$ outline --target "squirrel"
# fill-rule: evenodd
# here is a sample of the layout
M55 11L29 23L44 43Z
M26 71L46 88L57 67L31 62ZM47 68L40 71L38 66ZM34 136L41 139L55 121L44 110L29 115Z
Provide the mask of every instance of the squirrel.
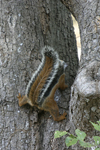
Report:
M63 90L68 87L65 83L65 69L67 66L67 65L64 61L60 60L57 52L52 48L48 46L45 46L42 50L42 60L38 68L32 76L31 79L28 84L26 90L25 96L21 96L20 92L18 96L17 96L19 100L19 106L21 106L28 103L28 104L32 106L36 106L37 108L42 110L49 111L55 121L60 121L66 118L67 113L65 111L61 116L59 113L59 109L55 100L54 99L54 95L57 89L59 88L62 90Z

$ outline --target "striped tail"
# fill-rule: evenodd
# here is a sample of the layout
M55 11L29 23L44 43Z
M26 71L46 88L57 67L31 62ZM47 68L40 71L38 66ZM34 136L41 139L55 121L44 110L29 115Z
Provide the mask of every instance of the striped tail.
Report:
M54 49L48 46L45 46L42 50L42 61L39 66L38 68L33 75L30 81L29 82L29 83L26 90L26 94L33 103L37 101L37 103L41 102L41 100L43 97L45 93L49 87L55 76L58 70L59 64L59 62L58 53L54 51Z

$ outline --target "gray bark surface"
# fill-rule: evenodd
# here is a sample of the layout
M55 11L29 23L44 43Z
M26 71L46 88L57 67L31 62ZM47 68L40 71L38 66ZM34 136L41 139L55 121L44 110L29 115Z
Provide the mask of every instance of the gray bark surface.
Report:
M100 133L97 133L93 128L89 121L95 122L99 120L100 118L100 39L100 2L99 0L93 1L95 0L85 0L87 1L81 0L61 0L72 13L75 17L78 22L80 31L81 41L81 47L82 51L80 65L76 79L72 87L71 93L70 112L70 121L72 125L72 129L74 126L74 129L78 128L82 130L86 131L87 134L89 138L89 141L91 141L91 136L98 135L100 136ZM75 149L83 150L83 148L77 147L72 148Z
M57 91L58 97L57 99L61 114L65 111L68 112L70 96L70 88L73 83L76 73L78 66L77 51L75 37L73 30L71 16L69 12L63 4L59 1L48 0L44 1L40 0L27 0L21 1L17 0L1 0L0 3L0 150L63 150L67 150L64 142L64 138L54 140L54 134L55 130L68 130L69 128L68 115L67 119L59 123L54 121L48 112L41 111L36 108L33 108L28 105L26 105L20 108L18 105L18 101L17 96L19 92L24 96L26 87L33 73L37 68L40 63L41 59L40 49L45 45L48 45L54 48L59 54L61 59L67 62L68 65L66 73L66 82L68 85L70 87L63 92Z

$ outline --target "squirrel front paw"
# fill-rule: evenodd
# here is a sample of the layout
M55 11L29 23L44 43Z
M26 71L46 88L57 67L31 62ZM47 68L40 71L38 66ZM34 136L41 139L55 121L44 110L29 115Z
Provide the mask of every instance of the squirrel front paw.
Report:
M17 97L19 100L20 102L23 98L23 95L22 97L20 93L19 94Z

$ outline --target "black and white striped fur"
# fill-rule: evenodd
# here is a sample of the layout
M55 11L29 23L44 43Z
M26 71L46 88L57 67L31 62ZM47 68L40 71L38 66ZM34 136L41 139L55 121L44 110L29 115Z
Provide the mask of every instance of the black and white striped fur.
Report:
M37 102L39 105L43 105L42 104L46 96L47 97L49 95L52 88L57 82L60 76L65 70L66 66L67 66L65 62L59 59L58 53L52 48L48 46L46 46L42 49L41 54L42 52L42 60L38 68L32 76L31 79L28 84L26 90L26 94L25 94L28 98L31 87L34 83L34 82L39 74L43 68L45 63L45 56L51 57L53 60L53 66L52 70L45 83L43 87L40 92Z

